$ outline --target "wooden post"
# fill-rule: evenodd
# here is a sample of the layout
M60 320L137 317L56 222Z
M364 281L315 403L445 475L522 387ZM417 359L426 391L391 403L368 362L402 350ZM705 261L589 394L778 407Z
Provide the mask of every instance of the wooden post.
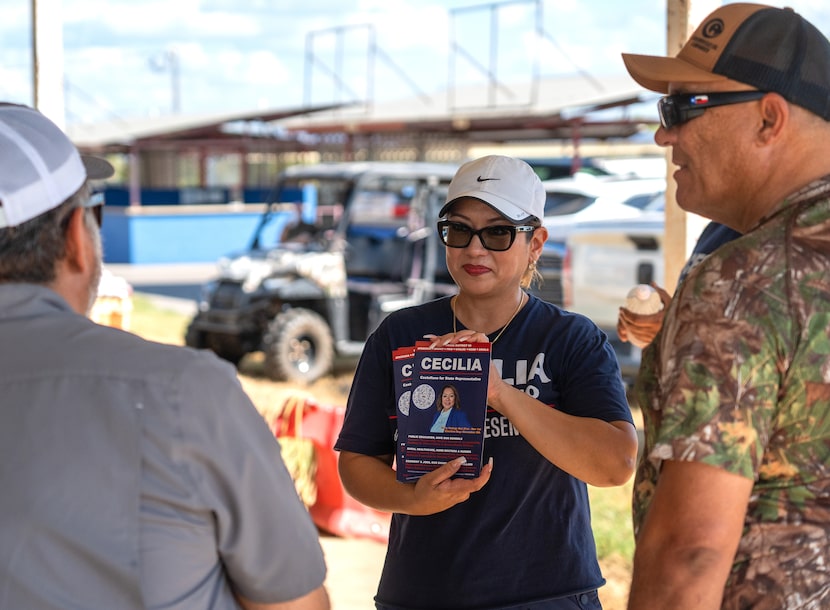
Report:
M31 0L33 106L46 116L62 129L65 125L63 47L63 37L62 0Z
M666 288L671 294L676 287L679 274L689 256L702 229L708 221L694 214L687 213L678 207L676 200L676 185L673 179L673 174L677 167L671 163L671 147L666 152L667 174L667 183L665 213L664 255L665 259L664 282ZM673 56L677 54L701 21L711 12L721 5L721 1L711 0L667 0L667 55Z

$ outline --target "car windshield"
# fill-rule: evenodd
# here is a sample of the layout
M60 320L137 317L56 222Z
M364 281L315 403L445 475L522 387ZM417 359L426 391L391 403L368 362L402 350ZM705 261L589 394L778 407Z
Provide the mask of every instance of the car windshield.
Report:
M288 178L283 181L278 190L275 200L275 204L290 204L298 207L303 220L308 223L324 229L334 227L342 216L345 202L352 184L350 180L335 178Z
M610 175L611 173L602 167L598 166L591 158L575 160L569 157L562 157L560 158L525 158L524 161L528 163L539 177L542 181L553 179L565 178L573 175L577 173L598 176Z
M350 225L391 226L402 226L406 223L414 195L417 191L417 179L378 175L365 177L360 182L350 204Z
M664 211L665 207L665 192L660 192L651 198L642 209L649 212L660 212Z
M331 177L285 177L278 185L272 195L267 213L263 217L256 236L255 243L258 247L268 248L280 243L290 244L294 243L303 244L316 239L337 226L344 212L346 201L353 186L353 180Z
M597 197L591 196L584 194L567 192L547 191L544 213L545 217L573 214L586 208L596 201Z
M417 189L418 178L368 174L358 178L297 176L284 178L274 193L268 213L259 229L257 243L261 247L269 247L281 243L290 248L293 244L301 244L333 238L342 218L347 214L350 233L365 227L375 230L394 230L406 225L410 215L410 208Z
M656 198L664 197L664 194L659 192L643 193L634 195L623 201L622 203L641 210L649 210Z

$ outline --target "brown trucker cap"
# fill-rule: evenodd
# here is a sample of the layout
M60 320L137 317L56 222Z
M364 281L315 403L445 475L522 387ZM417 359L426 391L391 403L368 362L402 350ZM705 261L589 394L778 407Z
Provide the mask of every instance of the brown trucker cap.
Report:
M632 78L647 89L667 94L669 83L718 81L730 79L750 85L762 91L778 93L789 101L814 113L826 120L830 120L830 41L813 25L790 8L778 8L754 3L732 3L716 9L700 24L676 57L623 54L623 60Z

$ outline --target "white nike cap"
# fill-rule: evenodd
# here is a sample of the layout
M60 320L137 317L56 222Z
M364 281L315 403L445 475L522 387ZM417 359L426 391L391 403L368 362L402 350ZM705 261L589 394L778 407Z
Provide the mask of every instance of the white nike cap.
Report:
M497 155L489 155L463 164L456 173L449 186L446 202L438 216L444 217L453 203L461 197L471 197L481 200L512 222L519 222L534 216L540 220L544 217L544 209L546 194L540 179L527 163L517 158Z

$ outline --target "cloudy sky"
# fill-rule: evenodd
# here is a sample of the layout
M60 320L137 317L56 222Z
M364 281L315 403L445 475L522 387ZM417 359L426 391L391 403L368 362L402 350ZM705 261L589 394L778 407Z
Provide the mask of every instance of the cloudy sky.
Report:
M382 101L444 90L451 85L486 81L485 69L493 69L498 79L505 82L530 79L536 60L542 77L582 72L594 78L623 73L620 51L662 54L665 49L665 0L516 0L491 4L474 0L149 0L62 0L66 123L85 122L171 113L177 107L181 113L226 112L347 101L362 97ZM32 104L30 0L0 0L0 99ZM793 0L787 3L830 35L830 4L825 0Z

